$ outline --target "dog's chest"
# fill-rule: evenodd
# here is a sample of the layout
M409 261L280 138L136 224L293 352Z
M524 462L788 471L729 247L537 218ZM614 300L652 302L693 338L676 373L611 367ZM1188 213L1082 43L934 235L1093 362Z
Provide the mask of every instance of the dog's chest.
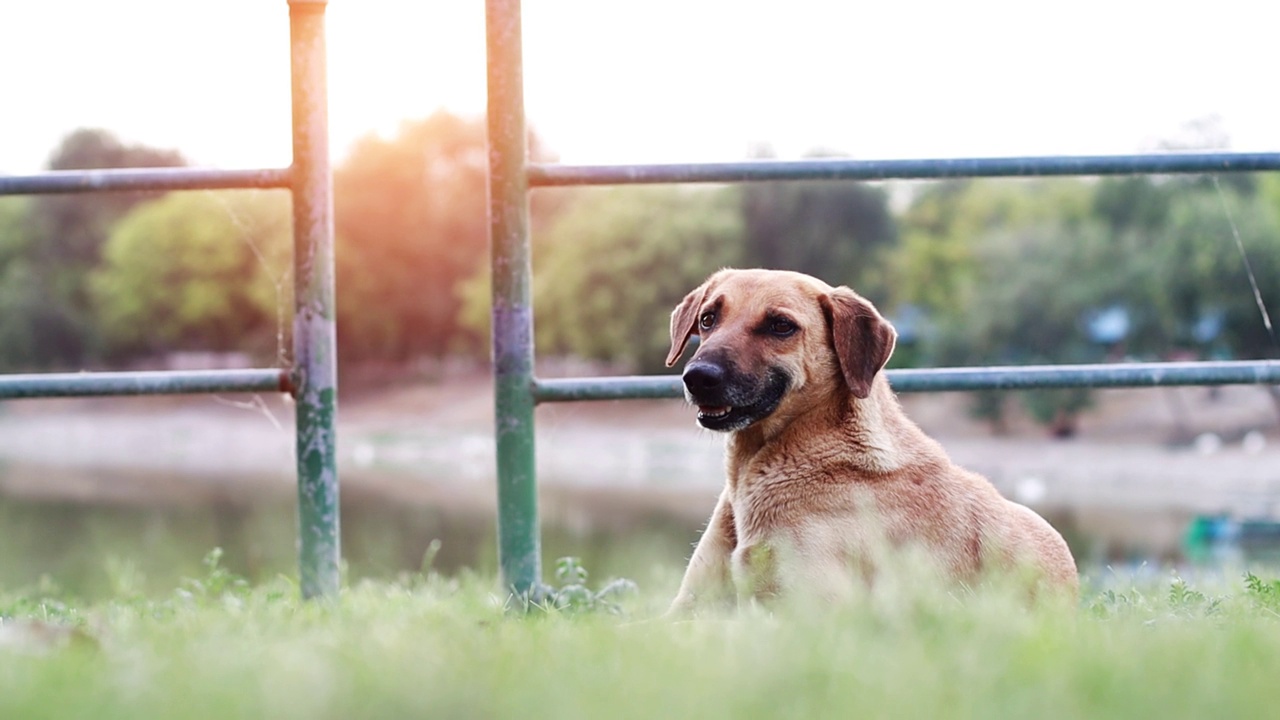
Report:
M742 463L730 477L730 502L733 510L736 545L731 561L736 586L749 594L769 593L779 566L787 566L787 557L822 558L844 568L857 561L865 565L870 554L878 549L908 545L922 545L947 556L962 549L969 536L964 534L963 500L942 492L947 486L934 480L939 470L932 467L888 478L856 469L852 463L809 458L807 462L775 456L767 462Z
M751 457L728 462L727 473L728 488L736 520L737 535L741 539L770 534L781 528L793 527L815 512L831 509L831 503L844 504L846 480L841 480L839 472L824 463L802 454L761 453Z
M735 544L728 560L733 584L740 598L766 599L784 592L786 587L797 582L797 573L807 576L809 567L830 567L842 579L830 578L820 582L843 582L851 566L847 561L856 555L860 532L836 518L851 518L854 514L845 502L824 491L821 482L756 483L749 481L740 484L730 500L734 510Z

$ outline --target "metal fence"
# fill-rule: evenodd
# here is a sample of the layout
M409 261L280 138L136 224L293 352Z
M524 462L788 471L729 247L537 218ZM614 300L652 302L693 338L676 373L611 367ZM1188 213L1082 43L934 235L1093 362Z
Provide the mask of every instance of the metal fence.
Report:
M534 407L540 402L680 397L679 379L673 376L541 380L534 376L528 196L531 187L605 184L738 182L813 179L872 180L1018 176L1204 173L1280 170L1280 153L1237 153L875 161L833 160L618 166L533 165L527 161L519 0L487 0L489 189L493 305L492 318L497 453L499 553L503 584L522 594L537 589L540 580L539 531L534 454ZM27 176L0 176L0 195L231 188L281 188L291 191L293 201L295 288L293 360L289 367L226 371L66 373L0 376L0 399L13 398L237 392L290 392L296 400L296 451L298 480L300 585L304 597L336 595L339 583L339 500L335 457L336 379L333 267L333 204L328 142L324 26L327 0L288 0L292 47L293 163L289 168L256 170L146 169L63 171ZM899 392L1066 387L1125 387L1181 385L1280 384L1280 362L1260 361L910 370L889 371L890 382Z
M495 375L500 565L504 582L517 593L536 591L539 580L539 537L534 456L534 406L541 402L681 397L680 379L673 376L593 378L543 380L534 377L527 191L532 187L664 183L715 183L790 180L860 180L1200 173L1280 170L1280 153L1212 153L1071 157L1040 157L870 161L824 160L609 166L575 166L532 164L527 161L522 70L520 0L487 0L490 189L493 295L493 354ZM1064 366L961 368L889 371L890 383L898 392L1080 387L1146 387L1180 385L1280 384L1280 361L1245 362L1108 364Z
M288 0L291 48L293 164L288 168L256 170L219 170L180 168L61 171L28 176L0 176L0 195L245 188L283 188L292 193L294 240L295 318L293 328L293 360L290 367L224 371L63 373L0 376L0 399L15 398L241 392L291 392L296 402L296 450L298 481L300 587L304 597L336 595L339 581L338 482L335 459L336 375L333 266L333 203L328 141L324 24L327 0Z

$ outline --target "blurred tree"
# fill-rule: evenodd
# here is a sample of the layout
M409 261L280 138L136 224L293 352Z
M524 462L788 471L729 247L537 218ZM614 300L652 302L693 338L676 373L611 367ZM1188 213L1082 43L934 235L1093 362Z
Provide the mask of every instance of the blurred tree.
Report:
M803 181L789 182L748 183L741 188L742 214L745 226L745 265L799 271L824 279L834 285L851 285L863 294L878 299L886 289L885 275L881 268L885 253L897 241L897 231L884 189L866 183L843 181L838 182Z
M1105 222L1112 233L1117 234L1133 231L1150 231L1158 228L1165 222L1177 193L1171 191L1168 182L1158 184L1149 176L1128 176L1101 179L1095 190L1093 200L1093 212L1101 221Z
M5 196L0 198L0 272L11 263L24 256L30 240L28 225L29 221L28 216L29 202L26 198Z
M91 359L97 348L97 335L91 321L93 313L85 277L100 261L101 250L114 223L136 205L159 194L134 191L67 195L41 195L31 201L27 228L31 236L23 251L26 277L41 288L42 297L37 312L29 316L30 362L42 366L79 366ZM47 166L52 170L178 166L186 163L178 152L125 144L105 129L79 129L68 135L52 153Z
M482 119L466 119L439 111L424 120L404 123L393 140L369 136L360 141L335 173L339 347L345 358L357 360L404 360L424 355L440 356L464 343L458 319L461 283L487 267L488 248L486 127ZM529 139L532 157L544 156L535 138Z
M1271 207L1280 209L1280 174L1274 173L1264 173L1257 176L1257 191L1260 201L1266 205Z
M1266 328L1245 266L1247 256L1264 305L1274 310L1280 289L1270 278L1280 277L1280 224L1273 182L1247 177L1227 184L1206 177L1108 179L1091 184L1078 181L1036 181L1011 194L1013 183L945 183L919 194L904 220L905 241L896 258L899 297L927 308L937 330L930 345L933 361L943 364L1019 364L1097 361L1105 355L1165 356L1190 351L1202 356L1270 356L1278 351L1274 333ZM1048 391L1021 394L1031 415L1062 434L1070 434L1075 413L1089 400L1082 391ZM975 413L1000 425L1004 396L986 392L976 397ZM1116 331L1110 333L1095 322L1107 317Z
M1256 358L1280 356L1274 329L1267 329L1259 302L1263 304L1269 316L1280 308L1280 209L1252 192L1247 194L1224 187L1187 192L1174 204L1150 251L1155 257L1155 281L1166 291L1155 296L1166 334L1179 346L1193 349L1201 355L1214 354Z
M455 346L459 351L477 357L488 357L490 345L492 297L491 268L486 253L485 262L458 285L456 294L460 305L458 317L459 334ZM535 258L542 258L547 251L549 231L566 209L574 205L582 194L592 192L581 188L543 188L531 193L531 251Z
M1105 230L1095 223L1049 224L1011 231L992 230L977 239L974 250L976 273L968 313L946 324L941 338L948 363L969 364L1014 364L1079 363L1099 360L1107 349L1090 337L1085 319L1099 308L1122 306L1128 287L1126 273L1106 271L1115 267L1116 249ZM1092 402L1087 390L1045 390L1019 394L1030 415L1060 437L1074 434L1078 413ZM973 406L976 415L990 420L997 428L1002 423L1004 410L1000 397L988 392L978 395Z
M893 304L908 303L921 307L938 322L951 322L971 308L969 297L979 269L975 251L977 239L992 231L1007 232L1050 224L1070 228L1089 219L1091 195L1088 184L1074 179L954 181L932 183L916 194L901 221L903 239L892 260Z
M34 370L38 367L33 326L41 310L42 302L41 288L32 275L30 262L26 255L31 238L29 230L29 200L16 197L0 197L0 371Z
M138 206L119 222L104 249L102 267L90 275L90 287L108 350L116 356L180 349L210 351L246 350L268 358L282 349L286 314L291 307L291 222L289 197L284 193L265 191L227 191L215 193L178 193Z
M1130 178L1101 181L1096 188L1094 207L1099 217L1108 224L1115 242L1127 248L1124 257L1117 260L1130 268L1136 322L1128 341L1131 352L1147 355L1165 355L1177 351L1257 357L1273 355L1277 350L1261 316L1246 267L1246 259L1252 267L1263 301L1270 310L1280 295L1270 278L1276 278L1280 187L1273 179L1245 174L1221 180L1214 177Z
M949 181L930 184L915 196L902 221L903 241L891 257L893 300L889 306L912 305L922 310L934 331L921 335L918 352L924 364L969 365L1043 361L1056 355L1058 361L1080 349L1066 347L1076 343L1076 318L1057 318L1030 336L1021 335L1028 325L1036 325L1042 304L1056 297L1063 258L1055 256L1054 242L1074 243L1073 235L1097 236L1090 225L1090 185L1078 180ZM1005 393L986 391L974 394L970 410L977 417L987 420L998 433L1005 427ZM1060 336L1064 324L1070 332ZM1068 405L1085 401L1072 399Z
M638 371L664 371L670 312L683 296L721 266L740 265L744 257L739 188L626 187L579 190L564 213L553 222L535 258L534 288L537 340L540 350L622 363ZM473 323L483 315L472 312Z

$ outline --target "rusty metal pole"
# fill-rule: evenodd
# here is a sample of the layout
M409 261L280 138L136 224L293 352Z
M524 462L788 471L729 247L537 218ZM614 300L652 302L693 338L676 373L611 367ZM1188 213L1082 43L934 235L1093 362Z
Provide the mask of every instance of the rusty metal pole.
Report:
M488 0L486 7L488 74L488 131L490 244L492 268L492 339L495 391L495 424L497 447L499 561L504 585L518 597L537 596L540 586L540 547L534 445L533 344L525 115L523 98L520 0Z
M328 0L289 0L291 36L293 137L293 195L295 300L293 381L296 404L296 455L298 475L300 588L304 598L335 597L339 590L339 488L336 464L335 424L337 409L333 199L328 140L326 75L325 12Z

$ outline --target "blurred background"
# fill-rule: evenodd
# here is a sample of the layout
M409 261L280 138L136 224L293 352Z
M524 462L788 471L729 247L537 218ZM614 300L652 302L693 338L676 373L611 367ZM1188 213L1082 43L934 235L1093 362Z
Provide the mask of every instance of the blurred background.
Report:
M669 309L719 266L792 268L859 289L896 323L901 339L891 367L1275 357L1279 345L1264 313L1280 300L1280 176L1258 175L563 189L532 193L537 345L542 376L663 372ZM1272 100L1267 30L1280 10L1227 0L1208 8L1155 3L899 3L872 9L798 0L777 11L715 0L616 5L582 2L525 2L526 91L535 159L579 163L699 161L826 156L871 158L1280 149L1280 105ZM433 540L440 570L494 570L492 393L488 375L483 3L336 2L328 12L336 212L343 550L352 579L418 570ZM93 597L128 581L167 591L217 545L228 567L256 579L294 571L293 410L283 396L24 400L0 403L0 590L39 585ZM273 190L0 198L0 371L228 368L288 363L292 287L289 195ZM1270 387L904 395L908 411L956 457L1056 522L1085 566L1268 560L1280 535L1279 397ZM0 135L0 172L143 166L277 167L290 163L287 3L237 0L199 8L151 0L108 3L30 4L0 11L0 66L11 68ZM721 437L696 429L690 409L675 401L554 405L538 409L538 463L547 556L580 555L595 574L637 577L683 563L721 483Z

